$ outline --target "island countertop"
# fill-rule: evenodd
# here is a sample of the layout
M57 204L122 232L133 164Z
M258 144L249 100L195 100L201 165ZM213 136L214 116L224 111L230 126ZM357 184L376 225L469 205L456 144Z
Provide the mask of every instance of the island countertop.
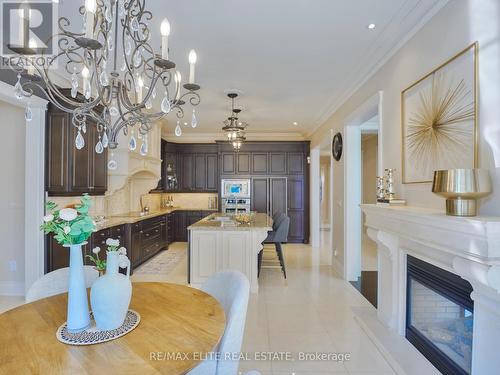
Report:
M193 224L187 228L190 230L212 230L235 231L246 231L261 230L271 231L273 221L269 216L263 213L256 213L251 223L247 224L240 224L233 220L227 221L217 220L217 217L228 216L221 213L214 213Z

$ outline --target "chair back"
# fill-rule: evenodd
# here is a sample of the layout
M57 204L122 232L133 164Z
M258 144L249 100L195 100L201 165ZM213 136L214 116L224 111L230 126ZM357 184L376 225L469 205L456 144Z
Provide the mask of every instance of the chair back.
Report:
M286 216L284 213L275 213L277 214L273 215L273 226L272 224L273 231L276 231L279 226Z
M220 358L217 362L215 375L233 375L238 373L239 361L230 359L226 353L236 353L240 352L244 333L249 294L250 286L247 277L239 271L223 271L209 278L201 288L205 292L211 295L221 304L224 309L226 317L226 329L219 345L218 351L220 354ZM208 372L199 372L196 368L189 373L208 375Z
M288 216L284 215L281 221L279 222L278 227L274 230L275 234L273 240L273 242L286 243L289 231L290 222L290 218Z
M25 297L26 303L29 303L44 298L63 293L68 291L69 268L66 267L47 273L36 281L33 284L29 289ZM84 270L86 285L88 289L99 275L97 271L91 266L84 266Z

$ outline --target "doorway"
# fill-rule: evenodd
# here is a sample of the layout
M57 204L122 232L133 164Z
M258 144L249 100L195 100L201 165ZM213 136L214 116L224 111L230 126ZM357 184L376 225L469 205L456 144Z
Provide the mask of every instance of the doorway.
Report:
M345 223L344 227L345 249L344 267L346 279L350 282L376 307L377 298L377 260L376 245L368 238L364 224L364 218L359 204L376 202L376 176L380 176L383 169L381 157L382 145L382 118L381 114L382 98L382 92L379 92L360 107L349 117L344 129L345 137L345 149L349 151L345 152L344 175L344 217Z

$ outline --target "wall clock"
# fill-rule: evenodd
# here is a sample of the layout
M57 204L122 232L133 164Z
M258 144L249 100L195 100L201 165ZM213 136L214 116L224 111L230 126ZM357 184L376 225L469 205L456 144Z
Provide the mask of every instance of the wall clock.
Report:
M340 160L342 155L343 143L342 136L340 132L339 132L335 134L335 135L332 142L332 153L333 157L336 161Z

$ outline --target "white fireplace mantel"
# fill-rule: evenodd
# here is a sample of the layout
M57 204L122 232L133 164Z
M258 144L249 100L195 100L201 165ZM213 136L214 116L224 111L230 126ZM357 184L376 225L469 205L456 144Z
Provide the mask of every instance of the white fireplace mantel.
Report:
M401 335L405 335L406 319L406 256L411 255L460 276L470 282L473 288L472 298L474 302L473 365L473 374L493 374L500 366L500 358L495 351L500 339L500 217L451 217L440 211L415 207L397 206L360 205L366 217L367 234L378 244L378 317L387 326Z

